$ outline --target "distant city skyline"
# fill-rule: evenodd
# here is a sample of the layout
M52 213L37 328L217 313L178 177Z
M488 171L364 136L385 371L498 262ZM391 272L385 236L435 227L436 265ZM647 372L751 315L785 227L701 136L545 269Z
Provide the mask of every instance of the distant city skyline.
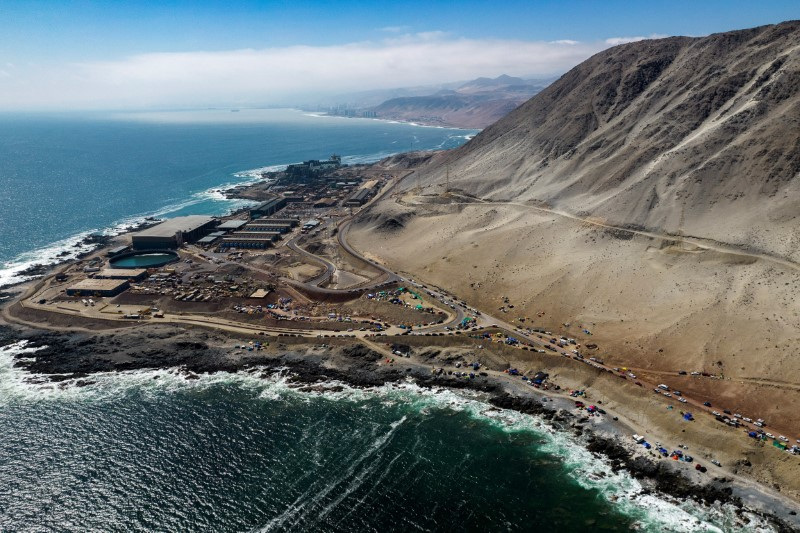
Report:
M800 17L798 2L706 2L540 1L491 3L469 0L458 2L413 1L400 3L351 1L241 2L234 3L171 1L158 2L7 1L0 4L0 110L67 109L108 109L216 105L258 105L307 103L323 95L366 90L433 84L504 74L526 77L559 75L603 48L635 40L674 35L701 35L773 23Z

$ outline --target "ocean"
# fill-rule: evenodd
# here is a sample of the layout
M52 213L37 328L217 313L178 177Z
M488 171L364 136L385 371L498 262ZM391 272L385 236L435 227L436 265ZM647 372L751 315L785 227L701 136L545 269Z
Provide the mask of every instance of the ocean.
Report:
M14 357L36 357L22 342L0 348L0 531L630 531L737 531L733 510L706 508L642 493L640 483L587 452L571 434L553 430L536 417L492 408L478 393L422 389L410 383L359 390L333 383L328 391L302 392L290 387L281 373L263 379L259 373L220 373L189 380L173 369L100 374L87 387L60 386L14 367ZM321 117L290 110L210 110L197 112L0 117L0 182L4 203L0 224L1 283L19 279L23 267L75 251L75 242L90 232L114 232L147 216L223 213L242 204L224 199L218 189L252 180L261 170L339 152L347 162L372 161L399 151L456 147L476 132L373 121Z
M4 206L0 218L0 286L25 279L19 273L33 264L57 261L59 254L80 252L74 245L89 233L115 233L148 216L167 217L191 214L223 214L248 202L225 199L219 190L258 179L260 172L311 159L325 159L333 153L341 154L344 163L372 162L397 152L458 147L477 131L428 127L374 120L319 116L294 110L241 110L235 113L225 110L165 112L24 115L0 114L0 189Z

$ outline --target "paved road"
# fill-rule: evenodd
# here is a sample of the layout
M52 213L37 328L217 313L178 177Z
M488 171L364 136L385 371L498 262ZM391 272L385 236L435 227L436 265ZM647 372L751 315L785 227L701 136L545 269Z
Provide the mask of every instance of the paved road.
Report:
M364 256L352 247L347 240L347 234L354 218L366 209L390 193L400 181L413 174L415 170L411 170L385 188L369 202L360 208L357 212L338 223L337 228L337 242L344 250L355 258L367 264L382 273L382 277L356 286L342 289L325 289L320 286L330 280L337 269L336 265L329 260L311 253L296 244L303 235L297 235L287 242L286 246L310 260L325 267L325 271L316 277L305 282L293 282L318 292L321 288L325 293L334 294L351 293L355 290L364 292L385 286L403 280L397 274L380 264Z
M337 269L334 263L326 259L311 253L299 246L296 242L304 235L298 234L287 242L286 246L292 250L300 254L308 259L312 262L319 264L325 267L325 271L316 277L301 283L308 286L319 287L320 285L329 281Z

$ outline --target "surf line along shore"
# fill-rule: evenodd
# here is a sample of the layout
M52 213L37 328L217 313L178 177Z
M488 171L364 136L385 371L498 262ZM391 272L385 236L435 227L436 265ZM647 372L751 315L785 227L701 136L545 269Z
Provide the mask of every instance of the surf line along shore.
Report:
M587 412L574 410L574 399L551 383L548 390L534 390L516 377L491 367L489 359L473 379L455 375L468 364L473 352L438 346L409 350L410 357L389 357L366 346L346 339L330 339L326 347L297 337L270 337L270 345L252 352L235 346L245 346L247 337L237 337L206 329L187 329L164 325L156 325L137 329L101 330L95 333L63 333L4 327L0 331L0 344L5 345L22 340L27 341L26 348L39 348L37 352L24 354L15 363L39 383L29 386L91 387L99 373L145 369L176 369L188 380L197 379L202 374L221 372L243 372L268 378L278 372L283 373L290 384L301 391L334 390L337 384L366 389L391 384L413 383L420 387L465 390L498 409L509 409L533 416L557 431L569 433L576 442L585 446L615 471L627 471L641 483L643 495L651 492L677 502L691 500L706 506L723 504L742 517L752 514L778 530L789 531L798 525L790 514L793 503L777 495L758 492L757 487L733 476L722 476L703 482L672 461L656 460L637 450L628 436L637 430L613 418L611 411L601 416L585 416Z
M310 375L319 383L330 377L358 386L373 386L412 378L430 386L476 389L491 395L507 393L521 399L535 394L521 377L502 373L524 353L526 369L542 369L555 374L563 388L580 388L573 384L589 376L595 381L588 393L609 412L603 417L585 417L585 410L576 409L573 400L550 391L565 419L557 422L577 425L572 430L587 434L607 426L619 438L612 440L629 453L636 451L655 466L643 469L652 471L645 479L665 479L662 469L684 467L688 465L661 461L631 445L631 433L648 434L649 422L634 420L635 416L617 401L616 407L610 407L602 390L607 388L597 376L598 370L555 354L542 355L467 335L445 336L445 328L457 325L465 318L462 305L455 306L455 298L439 288L427 287L432 303L443 316L440 322L415 330L437 336L408 336L395 326L379 337L370 333L324 332L296 324L294 328L272 327L223 318L211 320L192 319L183 312L167 314L162 325L136 324L138 332L130 332L130 322L100 318L99 312L92 316L49 312L30 299L24 308L16 301L2 310L9 322L27 326L39 345L60 346L60 354L70 354L66 359L45 349L37 352L33 362L21 362L28 371L45 374L67 374L57 378L66 386L91 384L91 373L144 368L181 367L190 378L202 372L233 371L262 367L261 372L275 370L274 360L302 376ZM793 503L764 489L764 495L753 499L754 488L743 478L721 469L703 477L687 467L672 473L688 480L692 477L710 490L701 500L726 498L733 502L742 495L748 503L765 499L785 520L792 520ZM344 371L331 364L338 350L343 350L357 342L366 345L371 359L366 366L343 364ZM349 218L332 218L328 226L331 243L345 244ZM477 335L513 334L513 326L502 323L492 328L494 320L484 313L482 326L473 332ZM384 268L379 268L351 247L342 247L364 267L379 270L377 276L393 275L396 282L404 279ZM479 361L483 373L472 378L455 364ZM272 358L262 359L269 350L241 349L254 341L270 343L274 352ZM620 458L622 453L594 438L594 451L603 451ZM64 335L36 333L42 327L75 335L78 342L63 341ZM684 487L675 497L691 497L697 489L672 481L672 485ZM129 351L120 351L117 347L123 334L134 339ZM502 400L504 406L527 410L540 408ZM389 181L376 199L387 195L398 181ZM102 334L100 342L87 333L117 329L117 333ZM655 436L677 448L675 435ZM232 262L217 258L235 268L250 268L248 263ZM621 428L607 420L610 415L628 423ZM671 489L663 483L652 482L654 487L667 494ZM396 351L412 356L400 359L405 370L400 369ZM294 358L284 358L290 347L297 347ZM86 346L92 347L82 357L73 357ZM411 348L395 350L389 345L398 343ZM195 260L203 255L192 252L185 258ZM643 464L640 460L633 466L640 470ZM438 369L436 375L431 375L431 367ZM500 385L509 388L498 393ZM615 463L624 467L626 460ZM540 342L530 337L532 345Z

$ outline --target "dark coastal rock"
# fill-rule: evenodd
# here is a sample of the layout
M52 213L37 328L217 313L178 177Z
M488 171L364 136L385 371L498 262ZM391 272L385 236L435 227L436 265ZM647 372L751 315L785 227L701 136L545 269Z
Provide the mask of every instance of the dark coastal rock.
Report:
M200 342L184 341L179 341L174 344L175 348L181 350L208 350L208 345L204 343Z
M505 393L497 395L489 400L489 403L497 407L505 409L514 410L526 414L532 414L544 416L545 418L554 419L556 416L556 412L546 407L540 402L531 398L523 398Z
M347 357L357 359L361 359L374 362L379 360L383 357L381 354L361 344L356 344L343 348L342 353Z
M644 457L633 457L631 453L616 440L607 438L593 434L588 438L587 447L590 451L605 456L610 462L614 471L625 469L638 479L647 479L653 481L657 491L682 499L690 498L709 505L716 502L733 504L738 507L742 506L741 500L733 496L731 487L721 487L714 483L710 483L702 485L694 483L679 472L665 463L656 463Z
M19 332L11 328L4 326L0 326L0 347L8 345L19 341L22 337Z
M403 364L402 368L381 362L385 357L361 343L329 349L323 356L292 352L288 346L282 355L259 353L230 355L230 341L205 332L189 331L164 326L156 329L91 335L87 333L21 332L0 326L0 346L26 338L34 346L43 348L33 357L20 358L15 364L35 374L48 376L50 382L59 382L63 387L92 385L91 374L106 371L162 368L175 369L188 379L199 379L200 375L218 372L253 372L266 379L278 372L288 376L288 382L300 390L321 391L341 390L344 385L356 388L368 388L410 380L422 387L477 390L486 393L493 408L507 409L538 416L557 428L577 430L591 452L604 457L615 471L625 470L638 479L649 481L644 491L655 491L683 499L689 498L708 504L720 502L741 506L741 502L720 479L701 486L694 483L668 464L632 454L615 439L599 436L580 424L575 415L563 409L556 410L533 397L520 397L504 391L500 383L487 377L468 379L432 373L426 365ZM768 517L779 531L791 531L773 517ZM330 382L341 382L332 389Z
M430 349L426 350L419 354L419 357L426 360L433 360L440 356L442 352L437 349ZM455 356L451 358L454 360L458 358Z
M44 274L48 271L49 267L43 264L39 264L37 263L21 271L18 275L28 277L45 275Z

